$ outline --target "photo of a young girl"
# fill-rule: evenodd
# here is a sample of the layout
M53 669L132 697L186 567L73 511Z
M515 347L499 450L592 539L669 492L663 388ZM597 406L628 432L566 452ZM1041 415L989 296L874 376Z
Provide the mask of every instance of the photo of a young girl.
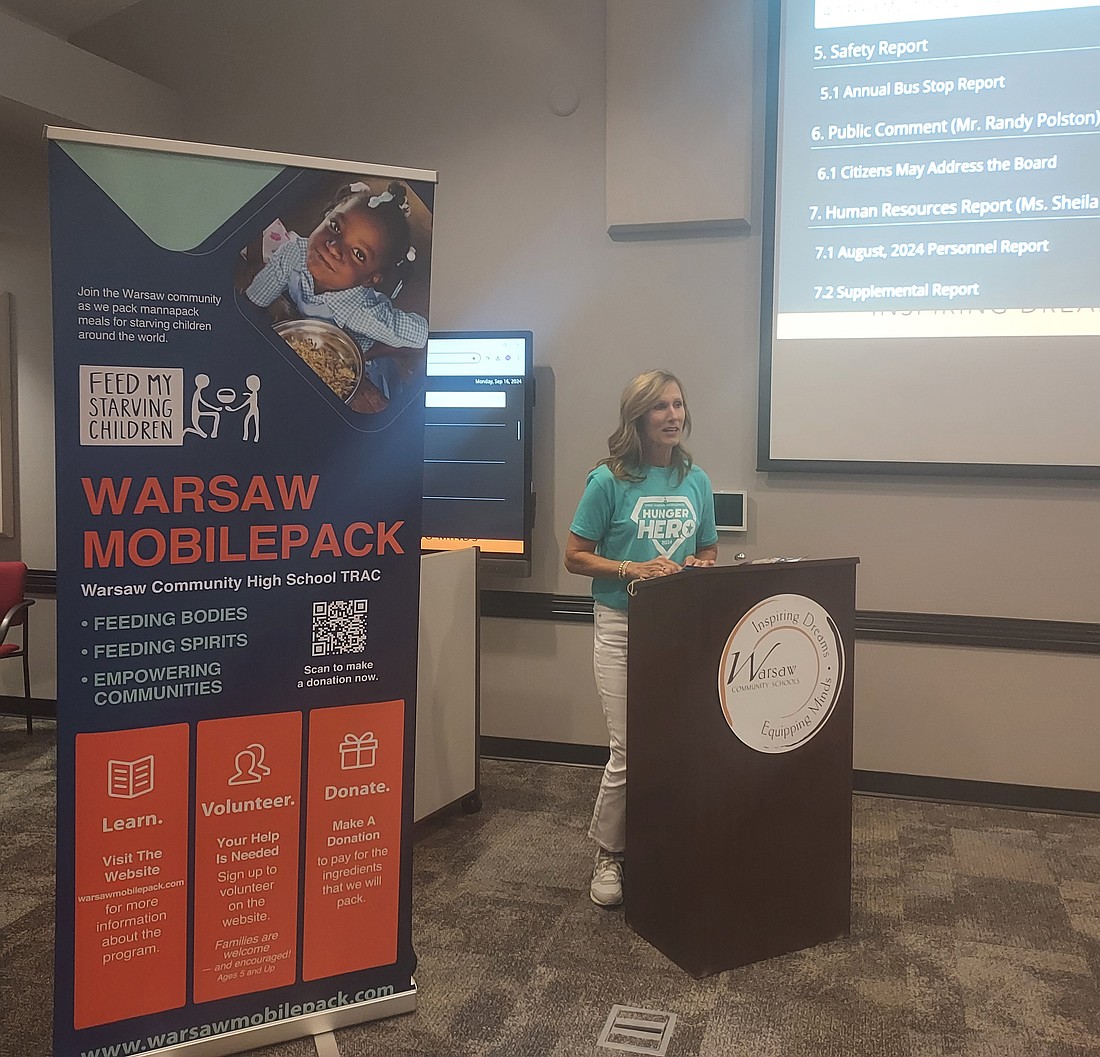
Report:
M363 175L285 210L243 253L236 284L252 304L266 310L281 336L351 410L375 414L403 401L423 375L428 328L426 316L431 245L431 213L406 182ZM361 370L354 370L325 346L330 337L341 339L334 326L356 345L362 358ZM309 229L308 237L296 232Z

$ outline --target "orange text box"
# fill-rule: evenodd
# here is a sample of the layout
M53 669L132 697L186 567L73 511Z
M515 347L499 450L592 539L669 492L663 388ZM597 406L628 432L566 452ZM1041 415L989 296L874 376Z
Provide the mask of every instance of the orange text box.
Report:
M209 720L198 723L196 751L196 823L194 889L194 998L197 1003L292 984L296 979L302 719L299 712Z
M523 540L476 538L422 537L422 550L463 550L477 546L483 551L495 554L503 553L523 555L524 545Z
M310 713L307 789L303 978L309 980L395 963L397 952L400 882L404 701L395 701L318 709Z
M83 1028L184 1006L186 996L189 725L175 725L76 735L74 1028Z

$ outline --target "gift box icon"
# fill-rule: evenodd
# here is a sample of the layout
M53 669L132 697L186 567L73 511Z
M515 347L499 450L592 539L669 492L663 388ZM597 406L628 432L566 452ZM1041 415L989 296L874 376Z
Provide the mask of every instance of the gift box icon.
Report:
M345 735L343 740L339 747L341 758L341 769L347 770L374 767L378 742L371 731L358 736L350 733Z

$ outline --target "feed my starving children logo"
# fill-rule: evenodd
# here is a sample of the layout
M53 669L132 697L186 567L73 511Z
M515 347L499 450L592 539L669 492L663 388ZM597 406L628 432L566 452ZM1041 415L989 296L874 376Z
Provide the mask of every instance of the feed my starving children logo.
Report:
M683 496L649 496L638 499L630 518L637 524L637 540L651 540L660 554L669 559L681 545L695 533L698 521L695 510L689 499Z
M234 381L235 385L214 384L209 374L197 373L187 384L183 368L157 368L134 366L79 366L80 417L80 446L180 446L188 436L214 441L220 434L255 443L260 439L261 378L255 373Z
M844 659L840 636L829 613L818 603L802 595L784 594L769 597L752 607L738 622L727 638L718 669L718 692L724 716L733 733L750 748L767 753L785 753L805 744L824 727L832 712L844 678Z

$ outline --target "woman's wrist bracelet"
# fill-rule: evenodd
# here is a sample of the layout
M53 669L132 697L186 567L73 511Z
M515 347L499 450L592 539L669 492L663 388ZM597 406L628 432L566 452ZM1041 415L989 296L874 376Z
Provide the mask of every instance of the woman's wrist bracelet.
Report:
M624 560L619 563L618 570L618 579L623 581L626 577L626 567L630 564L629 560Z

